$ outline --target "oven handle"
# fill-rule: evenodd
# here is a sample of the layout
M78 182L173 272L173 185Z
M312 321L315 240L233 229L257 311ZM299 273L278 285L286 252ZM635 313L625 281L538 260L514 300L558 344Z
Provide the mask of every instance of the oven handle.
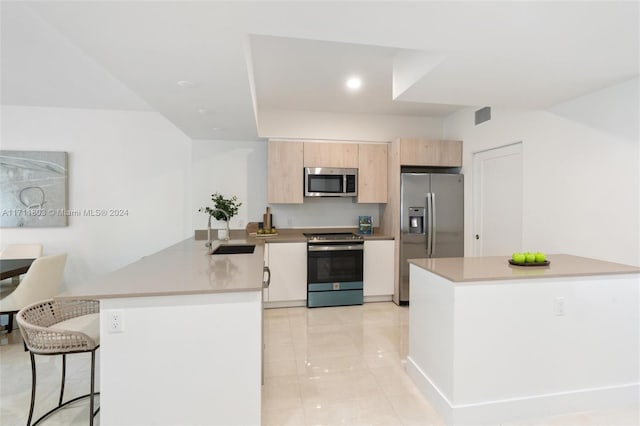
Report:
M358 245L347 245L325 246L308 246L308 251L312 252L313 251L350 251L363 250L363 244Z

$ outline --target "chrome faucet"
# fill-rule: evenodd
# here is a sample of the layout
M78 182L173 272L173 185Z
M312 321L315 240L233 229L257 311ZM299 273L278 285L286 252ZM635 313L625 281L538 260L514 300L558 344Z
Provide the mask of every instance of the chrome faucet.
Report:
M205 211L209 213L208 222L208 241L205 245L210 248L211 253L212 244L212 236L211 219L214 213L218 212L222 213L225 217L225 221L226 225L227 233L225 240L229 240L229 214L225 211L221 209L217 208L212 209L207 207Z

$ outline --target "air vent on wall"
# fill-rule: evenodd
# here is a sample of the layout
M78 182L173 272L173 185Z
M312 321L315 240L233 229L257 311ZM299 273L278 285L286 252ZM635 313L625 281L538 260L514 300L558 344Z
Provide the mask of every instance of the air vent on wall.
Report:
M478 125L491 119L491 107L486 106L480 109L475 112L475 125Z

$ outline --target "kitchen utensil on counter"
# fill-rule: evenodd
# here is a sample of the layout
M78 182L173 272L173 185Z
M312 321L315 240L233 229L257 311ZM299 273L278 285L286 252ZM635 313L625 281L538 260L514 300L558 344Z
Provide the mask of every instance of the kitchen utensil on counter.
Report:
M256 233L259 227L259 223L257 222L248 222L246 228L246 230L247 234Z
M270 212L270 207L266 207L266 212L263 216L263 223L264 229L271 229L272 225L272 215Z
M250 233L249 236L253 236L257 238L266 238L279 236L280 235L276 232L277 233L271 233L267 234L265 233L261 234L257 233Z

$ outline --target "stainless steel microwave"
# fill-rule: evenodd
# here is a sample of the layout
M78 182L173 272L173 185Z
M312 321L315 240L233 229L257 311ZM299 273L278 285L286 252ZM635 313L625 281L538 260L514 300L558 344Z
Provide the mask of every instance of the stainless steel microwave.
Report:
M358 169L350 168L305 168L304 171L304 195L307 197L352 197L357 196L357 191Z

